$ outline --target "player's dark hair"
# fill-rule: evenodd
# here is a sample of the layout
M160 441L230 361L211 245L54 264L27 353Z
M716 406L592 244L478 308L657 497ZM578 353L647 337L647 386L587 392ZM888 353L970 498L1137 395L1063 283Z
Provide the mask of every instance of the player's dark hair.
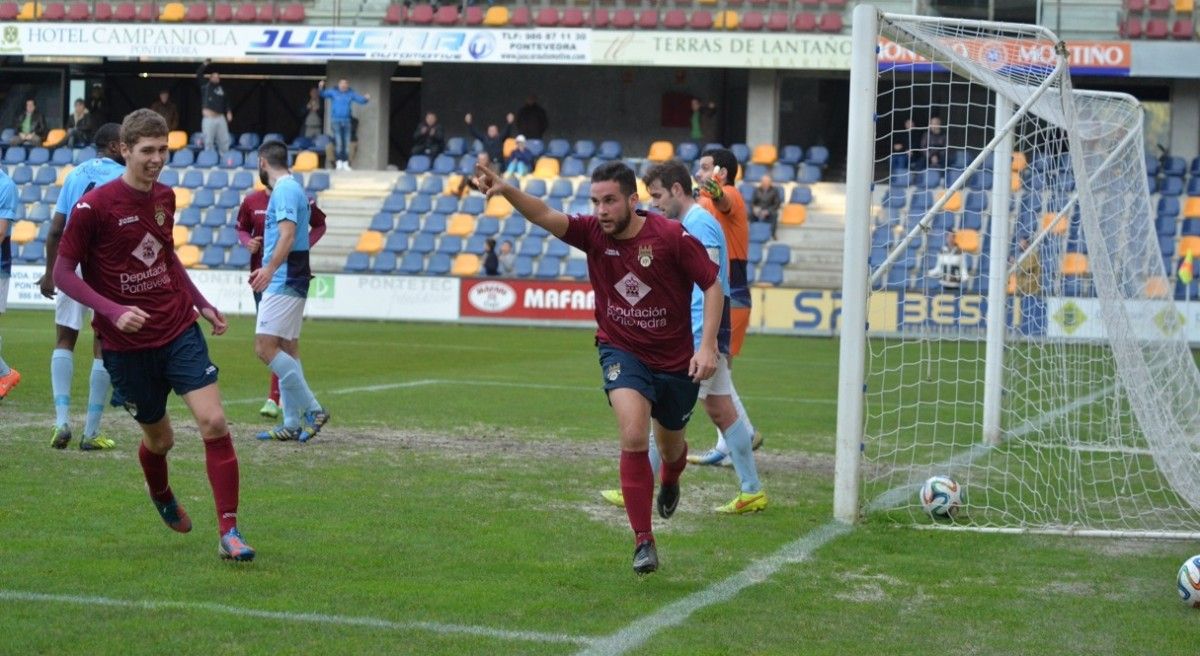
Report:
M687 167L676 159L653 165L645 174L641 180L648 186L657 180L668 192L676 184L680 185L684 194L690 196L692 195L692 177Z
M156 112L144 108L136 110L125 116L121 124L120 131L121 141L132 149L141 138L149 138L166 137L168 133L168 127L164 118Z
M711 148L701 152L701 157L712 157L714 165L718 166L727 171L725 182L727 184L734 184L736 179L739 168L737 157L730 150L723 148Z
M119 148L114 148L113 144L118 144L121 140L121 125L114 123L105 123L95 132L94 137L93 144L96 150L100 152L115 150L119 152Z
M276 140L269 140L260 145L258 152L259 157L265 160L270 167L277 169L288 169L288 152L287 147L283 142Z
M637 193L636 177L634 171L622 161L614 160L605 163L596 168L593 172L591 179L592 183L610 181L617 182L622 193L626 198Z

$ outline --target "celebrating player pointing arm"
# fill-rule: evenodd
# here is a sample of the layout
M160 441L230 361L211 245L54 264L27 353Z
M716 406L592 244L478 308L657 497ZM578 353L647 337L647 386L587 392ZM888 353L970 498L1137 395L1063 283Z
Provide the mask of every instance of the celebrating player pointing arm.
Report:
M596 215L568 216L510 185L488 168L476 167L478 188L488 196L501 195L529 220L586 253L590 279L595 291L596 339L605 390L617 420L620 436L620 478L630 524L635 534L634 569L639 575L657 570L658 560L651 523L651 502L654 484L648 453L648 431L653 420L663 464L657 506L663 519L673 515L679 499L679 477L687 463L686 425L696 401L700 382L713 375L718 362L717 335L723 307L723 291L718 279L718 268L698 241L686 233L678 223L657 214L639 211L634 171L622 162L607 162L592 174L591 199ZM704 290L703 330L698 349L693 349L690 308L693 284Z

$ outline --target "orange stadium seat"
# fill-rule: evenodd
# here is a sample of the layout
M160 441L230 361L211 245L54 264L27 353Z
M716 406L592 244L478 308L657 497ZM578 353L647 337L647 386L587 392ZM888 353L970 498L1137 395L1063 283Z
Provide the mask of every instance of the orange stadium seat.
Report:
M1063 217L1061 220L1057 220L1050 232L1052 234L1059 235L1066 234L1069 221L1067 217ZM1056 212L1048 212L1043 215L1041 226L1042 230L1046 230L1059 216Z
M457 255L453 261L451 271L451 275L460 276L474 276L479 272L481 263L479 256L468 253L462 253Z
M560 167L560 161L552 157L542 157L537 160L532 175L539 178L552 179L559 177Z
M176 254L182 265L187 268L194 268L199 264L201 257L201 252L198 246L190 244L185 244L176 249Z
M958 212L962 210L963 204L963 199L961 191L955 191L949 198L943 207L944 211L953 212Z
M1018 173L1022 172L1027 166L1027 160L1025 154L1019 151L1015 151L1012 155L1011 168L1012 171Z
M1175 10L1177 14L1191 13L1194 9L1194 0L1175 0Z
M963 251L968 253L977 254L980 252L981 244L980 236L978 231L970 229L963 229L954 233L954 243Z
M510 137L505 139L506 140L503 142L502 151L503 156L506 160L516 148L516 141L514 137Z
M513 208L510 202L502 196L496 195L488 200L484 211L485 216L500 218L505 218L509 216L513 213Z
M1167 278L1163 276L1152 276L1146 280L1144 288L1145 294L1148 298L1165 299L1170 298L1170 286Z
M723 29L731 30L739 28L739 16L736 11L728 10L717 12L713 22L713 27L717 29ZM761 15L759 15L760 21L757 28L752 29L761 29Z
M1200 197L1187 197L1184 203L1183 214L1183 218L1200 218Z
M319 164L318 155L312 151L302 151L297 154L291 170L298 172L309 172L317 170Z
M67 133L65 129L56 128L50 130L42 146L46 148L53 148L63 143Z
M64 182L66 177L69 173L74 167L70 163L59 168L58 170L55 184L61 187Z
M781 225L786 225L799 226L805 223L807 216L807 207L802 204L795 203L784 205L782 208L779 220Z
M1200 256L1200 237L1196 236L1184 236L1179 239L1178 243L1177 254L1183 256L1190 253L1195 257Z
M498 27L507 25L509 20L509 12L507 7L498 5L488 7L484 17L483 24L490 27Z
M474 233L476 224L475 217L469 214L461 213L455 213L450 215L446 234L454 236L468 236Z
M1088 260L1085 254L1073 252L1068 252L1063 255L1061 266L1061 271L1064 276L1081 276L1088 273Z
M40 2L26 2L21 5L20 11L16 17L18 21L34 21L41 18L43 6Z
M644 182L641 178L636 178L637 189L637 193L640 201L644 203L650 201L650 196L647 188Z
M446 179L446 184L443 193L446 195L457 195L457 191L462 182L463 176L458 173L450 174Z
M759 144L754 148L750 163L769 166L774 164L778 158L777 150L775 146L771 144Z
M187 243L190 237L190 233L187 227L179 225L174 225L172 231L172 237L174 244L181 245Z
M186 131L178 130L169 132L168 137L168 147L170 151L176 151L188 146L188 135Z
M37 225L31 221L25 220L20 220L13 226L10 237L12 242L19 244L26 244L36 239L38 230Z
M172 2L164 5L159 15L159 20L163 22L182 22L187 14L187 10L182 3L176 2Z
M1009 275L1007 282L1006 291L1009 296L1015 295L1017 292L1017 281L1015 273Z
M674 145L669 141L655 141L650 146L647 156L648 160L656 162L664 162L670 160L674 155Z
M362 233L356 245L355 251L367 253L373 256L379 254L383 250L385 242L382 232L367 230Z
M192 202L192 193L189 189L182 187L175 187L174 191L176 202L176 209L179 210L184 209L190 206Z

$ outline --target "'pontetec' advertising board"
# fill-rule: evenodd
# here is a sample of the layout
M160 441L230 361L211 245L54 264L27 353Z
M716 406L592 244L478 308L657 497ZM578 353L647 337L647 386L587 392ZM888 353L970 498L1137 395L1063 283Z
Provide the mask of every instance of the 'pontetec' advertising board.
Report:
M464 318L495 319L512 319L578 323L587 322L595 324L595 298L591 285L585 282L500 279L464 279L461 286L459 315Z

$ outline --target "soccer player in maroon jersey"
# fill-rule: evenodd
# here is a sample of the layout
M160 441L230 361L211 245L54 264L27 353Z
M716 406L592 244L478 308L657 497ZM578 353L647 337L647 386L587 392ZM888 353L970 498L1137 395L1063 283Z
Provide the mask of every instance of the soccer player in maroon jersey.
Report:
M648 454L648 437L652 420L663 464L657 506L663 519L673 515L679 500L679 477L687 463L686 425L695 404L701 382L714 374L718 359L717 335L725 299L716 266L700 243L684 231L680 223L656 214L637 210L638 198L634 171L620 161L603 164L592 174L591 199L596 215L566 215L510 185L489 168L476 167L478 188L489 197L501 195L529 220L587 254L589 277L595 293L596 338L605 390L618 423L621 450L619 470L626 511L635 536L633 568L639 575L657 570L658 560L651 524L651 501L655 482ZM693 349L690 303L693 284L704 290L703 326L699 349Z
M205 340L196 321L197 313L211 324L214 336L226 332L226 318L201 295L175 255L172 233L175 205L173 190L156 180L168 157L167 126L161 115L145 108L126 115L121 127L121 150L127 165L124 175L83 195L75 205L61 241L54 271L54 283L61 291L94 310L93 327L100 340L104 365L144 434L138 453L151 498L163 521L174 531L187 533L193 524L169 485L166 455L175 442L165 403L172 389L183 398L196 420L205 448L207 472L214 496L219 525L219 555L242 562L254 559L255 551L245 543L237 527L239 468L217 385L217 367L210 361ZM75 271L81 265L82 278Z
M255 191L245 197L240 206L237 221L237 232L240 243L251 252L250 265L251 274L261 268L265 216L271 191L267 188ZM309 202L310 214L309 248L317 243L326 230L326 216L316 205L314 200L310 198ZM260 415L269 418L278 418L280 413L280 394L278 377L272 372L268 398L260 410ZM254 292L256 312L263 293Z

